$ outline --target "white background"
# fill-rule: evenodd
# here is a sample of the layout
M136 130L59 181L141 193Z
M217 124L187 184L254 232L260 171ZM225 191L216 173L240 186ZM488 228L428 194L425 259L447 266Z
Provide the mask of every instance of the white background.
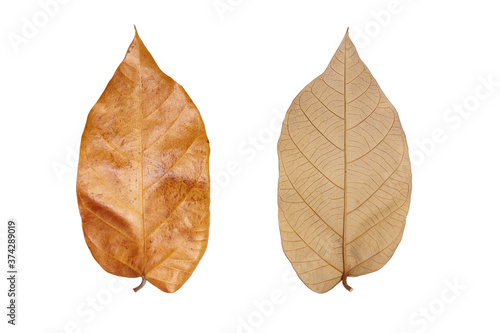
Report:
M7 280L0 282L0 331L17 332L379 332L499 332L500 291L498 257L500 250L499 201L500 83L499 6L494 1L368 0L362 1L220 0L231 9L218 13L213 0L169 1L131 1L63 0L44 23L43 6L37 1L2 1L0 7L0 143L1 147L0 180L0 265L5 272L6 221L13 217L18 223L18 264L19 268L18 327L6 325ZM102 270L92 257L84 241L76 198L76 162L80 139L88 113L123 58L134 35L133 24L162 70L183 85L202 113L211 144L211 174L214 193L211 208L211 230L208 250L190 280L175 294L165 294L149 284L137 294L132 291L140 279L116 278ZM398 111L409 142L413 166L414 188L404 237L392 260L378 272L348 280L354 291L350 294L340 285L325 294L315 294L298 281L281 248L277 216L277 188L278 168L276 146L283 114L299 91L325 69L348 28L360 55ZM23 37L23 26L34 21L40 26L37 32ZM10 41L14 35L27 39L17 47ZM237 165L236 172L228 176L230 166ZM485 87L487 79L498 83Z

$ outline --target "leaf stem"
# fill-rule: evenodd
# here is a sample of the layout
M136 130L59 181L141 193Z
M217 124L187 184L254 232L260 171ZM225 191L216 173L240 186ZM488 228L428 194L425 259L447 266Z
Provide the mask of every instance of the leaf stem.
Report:
M138 292L140 290L144 287L146 283L146 280L143 274L142 276L142 280L140 285L134 288L133 287L134 292Z
M348 274L344 273L342 279L343 286L350 292L354 291L353 290L353 288L348 285L346 279L347 279L347 275Z

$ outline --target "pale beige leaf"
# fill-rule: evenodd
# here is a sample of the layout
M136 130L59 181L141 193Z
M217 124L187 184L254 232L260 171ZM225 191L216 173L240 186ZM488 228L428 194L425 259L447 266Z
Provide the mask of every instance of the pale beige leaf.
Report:
M294 100L286 115L278 145L280 175L278 194L280 231L284 251L300 278L311 290L321 293L326 292L342 281L347 289L351 290L346 281L347 276L358 276L376 271L387 263L401 240L409 207L411 190L411 172L406 139L396 110L383 93L368 69L360 58L347 32L345 37L326 70L302 90Z

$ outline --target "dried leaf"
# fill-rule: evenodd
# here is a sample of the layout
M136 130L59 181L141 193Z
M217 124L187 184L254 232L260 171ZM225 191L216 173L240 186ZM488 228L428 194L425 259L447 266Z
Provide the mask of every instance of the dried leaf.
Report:
M409 206L411 189L411 172L406 140L397 112L384 94L366 66L360 59L347 33L326 70L302 90L294 100L286 115L278 145L280 171L278 196L280 229L283 249L302 281L312 290L319 293L327 292L341 281L348 290L353 290L347 285L346 276L358 276L374 272L386 264L393 254L401 239Z
M77 190L78 201L86 243L97 262L109 273L126 277L143 277L141 287L148 281L165 292L176 292L191 275L206 250L209 224L209 145L202 119L196 107L183 88L160 70L136 32L125 58L118 68L102 95L90 112L82 138L78 171Z

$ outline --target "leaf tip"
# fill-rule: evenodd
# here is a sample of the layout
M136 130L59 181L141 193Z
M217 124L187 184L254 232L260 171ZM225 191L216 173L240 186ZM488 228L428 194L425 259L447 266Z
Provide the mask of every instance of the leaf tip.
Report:
M348 37L349 33L349 26L346 31L346 34Z

